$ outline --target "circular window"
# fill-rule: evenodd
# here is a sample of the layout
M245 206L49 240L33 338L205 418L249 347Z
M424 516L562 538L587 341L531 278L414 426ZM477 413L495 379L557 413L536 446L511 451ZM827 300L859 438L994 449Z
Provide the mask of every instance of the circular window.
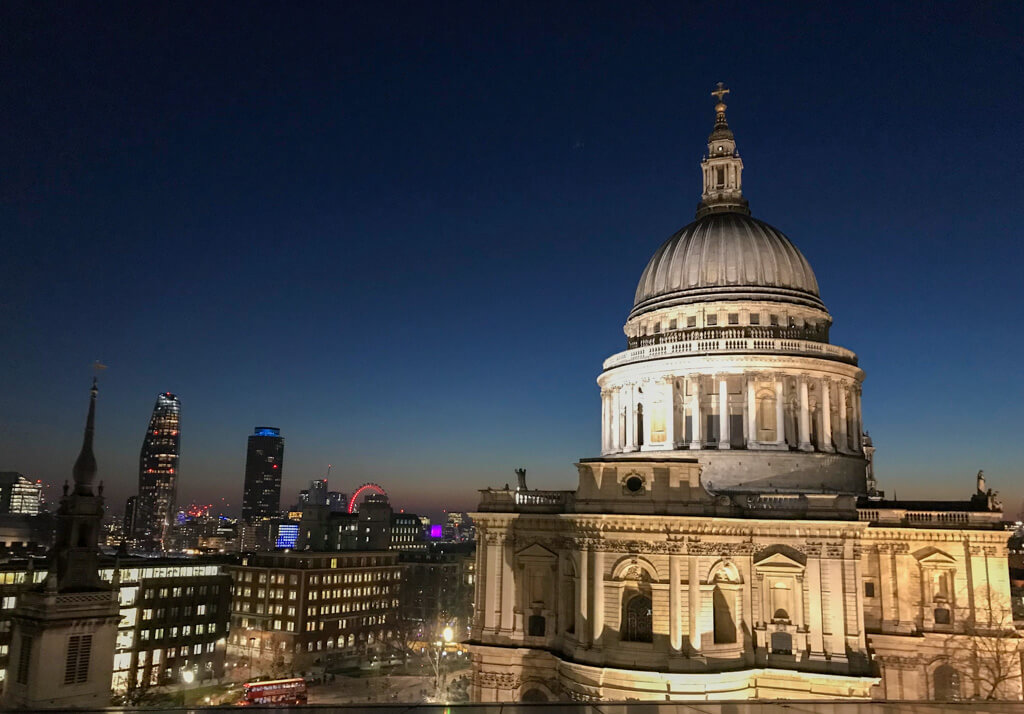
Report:
M638 476L632 476L626 479L625 485L628 491L634 493L638 493L642 491L644 487L643 479Z

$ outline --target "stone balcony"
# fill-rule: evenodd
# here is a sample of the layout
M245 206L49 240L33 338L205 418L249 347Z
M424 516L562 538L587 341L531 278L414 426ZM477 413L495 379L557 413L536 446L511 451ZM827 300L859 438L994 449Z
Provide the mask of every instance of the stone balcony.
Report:
M962 528L977 529L1001 529L1003 515L1001 510L986 510L969 501L929 502L896 502L861 498L858 504L858 519L875 525L902 527L956 529Z
M482 512L511 513L563 513L572 511L575 503L575 491L563 491L515 489L482 489L478 510Z
M855 353L845 348L817 341L774 337L719 337L715 338L669 341L634 348L613 355L604 361L602 369L607 370L624 365L658 359L699 355L728 354L786 354L813 357L841 362L857 366L857 357Z

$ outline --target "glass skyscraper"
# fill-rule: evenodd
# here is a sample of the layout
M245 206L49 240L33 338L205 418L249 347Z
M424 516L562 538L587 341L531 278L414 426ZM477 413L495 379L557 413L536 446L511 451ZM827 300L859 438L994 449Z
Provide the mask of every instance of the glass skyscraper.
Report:
M243 521L252 522L280 515L280 497L283 466L284 438L280 436L280 429L273 427L256 427L253 434L248 437L248 442L242 511Z
M176 395L166 392L158 395L140 453L139 488L135 517L135 536L151 545L161 543L171 521L176 502L176 485L180 452L180 402Z

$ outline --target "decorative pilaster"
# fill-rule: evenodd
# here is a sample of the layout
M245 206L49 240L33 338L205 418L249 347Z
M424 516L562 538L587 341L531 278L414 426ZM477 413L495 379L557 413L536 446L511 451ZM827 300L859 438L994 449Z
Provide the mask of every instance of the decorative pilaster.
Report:
M484 628L490 632L496 632L499 626L500 608L500 547L497 537L487 532L483 537L486 547L486 558L483 576L486 582L484 603Z
M514 575L511 560L511 544L506 537L500 547L501 557L501 633L507 636L511 636L515 628L514 610L515 596L515 588Z
M589 564L590 552L588 547L582 547L579 551L579 570L577 576L576 601L576 630L578 643L584 646L589 645L591 624L589 616Z
M673 653L678 653L682 651L681 612L681 576L680 555L672 552L669 556L669 629L670 647Z
M603 641L604 621L604 551L598 548L592 551L593 562L592 577L593 609L591 615L593 626L593 636L592 641L595 646L601 646Z
M861 400L861 385L855 384L853 388L854 392L853 396L856 416L856 429L854 433L854 447L858 454L862 452L863 445L862 441L863 435L862 407Z
M688 559L688 599L689 633L690 645L695 652L699 653L702 648L700 626L700 612L702 604L702 593L700 585L699 568L699 557L691 554Z

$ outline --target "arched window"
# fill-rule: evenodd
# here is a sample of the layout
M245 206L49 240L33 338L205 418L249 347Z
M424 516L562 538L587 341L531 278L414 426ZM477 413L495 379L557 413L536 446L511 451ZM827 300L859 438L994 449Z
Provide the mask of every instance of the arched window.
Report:
M652 602L649 596L636 594L627 602L624 615L623 641L642 642L652 642Z
M526 702L548 702L549 700L548 696L543 691L536 687L531 687L522 693L519 701Z
M733 616L731 602L734 598L734 594L723 590L716 585L713 592L713 612L714 644L731 644L737 642L737 636L735 620Z
M943 664L935 669L933 676L933 699L940 701L957 701L961 698L960 691L960 677L958 672L949 664Z

